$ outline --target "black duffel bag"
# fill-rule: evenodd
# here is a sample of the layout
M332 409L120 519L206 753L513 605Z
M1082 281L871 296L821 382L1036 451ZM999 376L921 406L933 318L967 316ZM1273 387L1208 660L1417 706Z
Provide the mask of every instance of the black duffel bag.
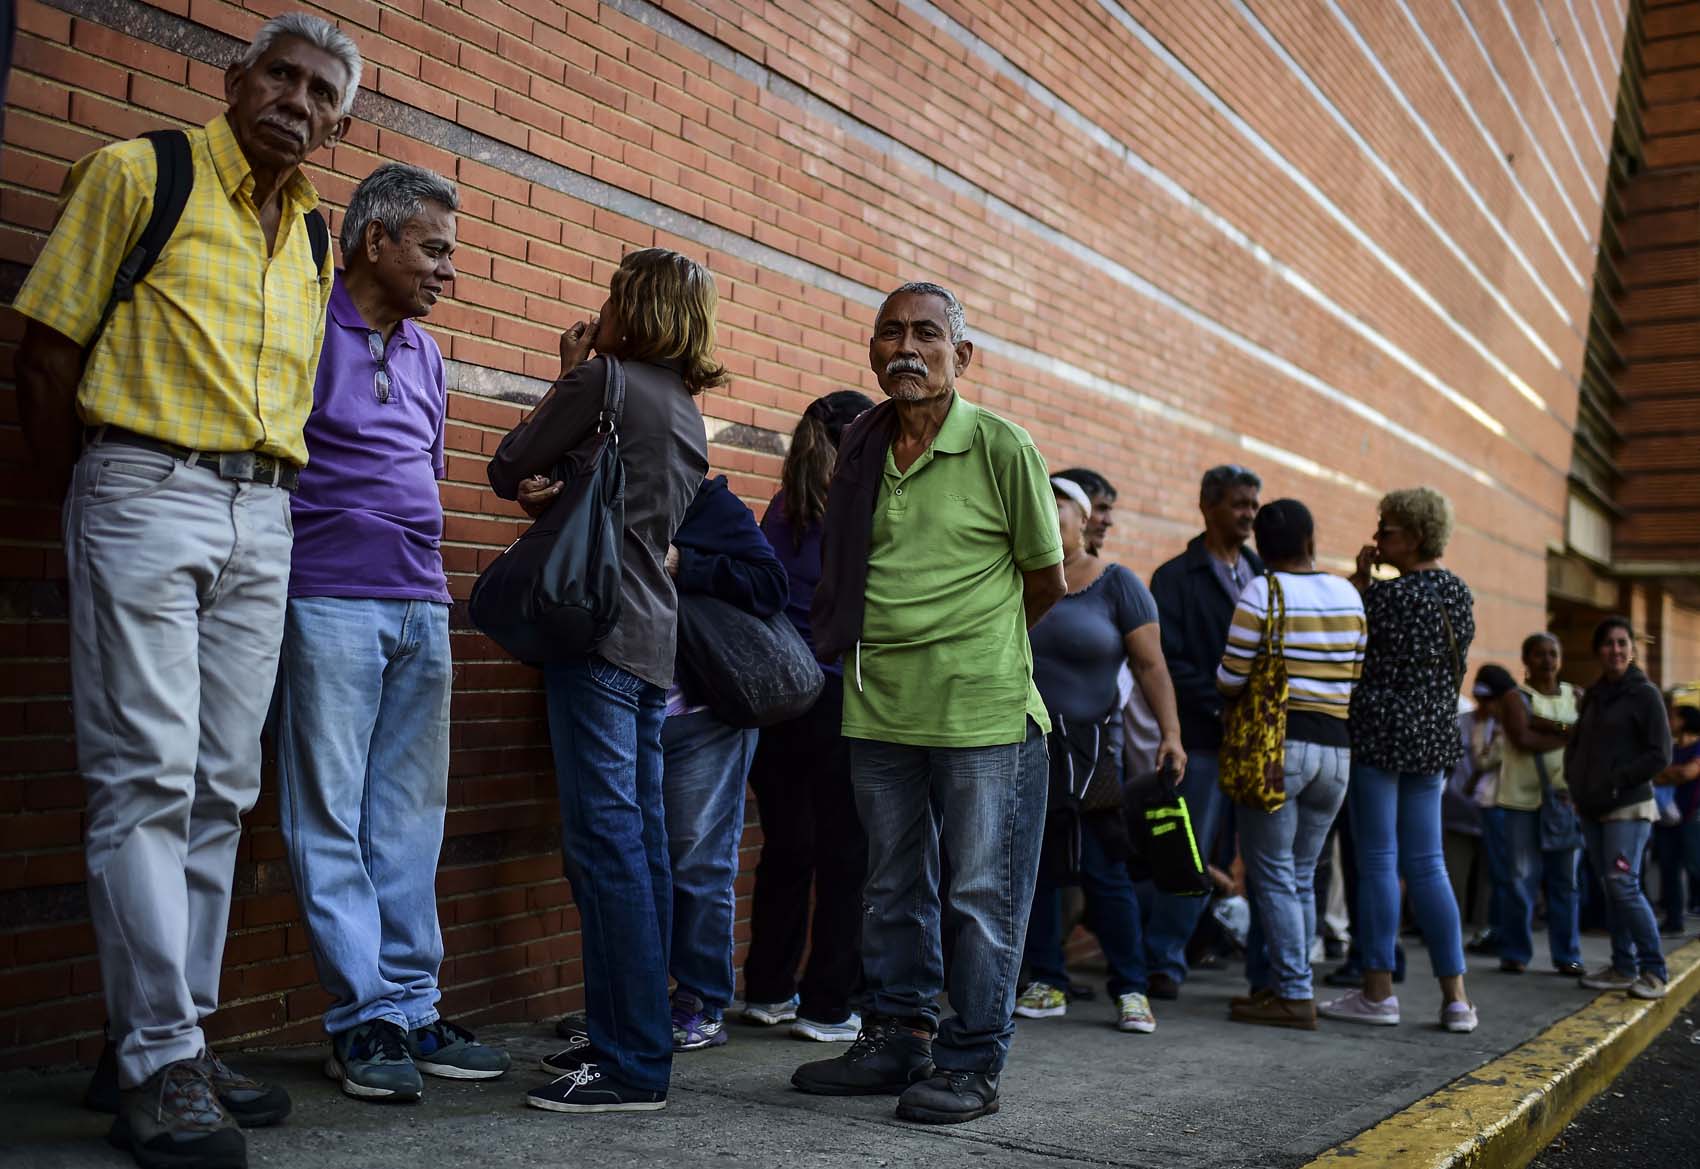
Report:
M782 611L764 619L723 600L700 592L679 594L676 672L687 700L706 705L715 717L731 726L744 728L768 726L803 715L813 706L824 686L824 675L805 641Z
M553 474L564 486L545 514L481 573L470 595L469 610L473 623L512 656L527 664L540 665L573 659L588 653L611 632L621 613L622 542L624 537L624 472L618 449L618 428L623 412L625 384L623 365L613 356L602 355L606 370L603 406L595 430L577 447L566 452ZM552 404L546 399L536 414L543 415Z

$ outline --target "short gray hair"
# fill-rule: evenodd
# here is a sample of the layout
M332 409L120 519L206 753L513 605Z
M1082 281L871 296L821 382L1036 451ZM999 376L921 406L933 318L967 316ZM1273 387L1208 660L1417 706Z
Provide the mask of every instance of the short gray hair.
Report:
M943 286L929 282L909 282L895 289L884 298L876 315L876 321L891 299L901 294L928 295L941 299L945 303L951 344L959 344L966 339L966 321L964 309L955 295Z
M1232 490L1241 487L1261 491L1262 483L1261 478L1248 468L1235 464L1224 464L1212 468L1205 472L1201 480L1200 497L1203 504L1208 506L1217 503Z
M320 17L305 12L290 12L274 17L263 25L238 62L244 69L252 67L281 37L296 37L336 57L345 67L348 77L340 115L345 116L351 111L363 72L363 59L354 41L335 26Z
M355 188L342 222L340 238L345 266L360 247L368 225L375 221L380 222L391 240L398 241L407 223L420 215L426 202L438 203L452 212L458 210L458 193L453 183L432 171L408 164L392 162L380 165Z

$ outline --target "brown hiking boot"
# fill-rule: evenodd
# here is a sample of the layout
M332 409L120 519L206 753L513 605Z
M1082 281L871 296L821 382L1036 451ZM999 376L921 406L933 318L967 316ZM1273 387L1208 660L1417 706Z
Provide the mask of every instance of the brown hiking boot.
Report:
M1231 1021L1307 1030L1317 1030L1317 1017L1314 999L1286 999L1270 995L1245 1004L1233 1006L1230 1011Z
M201 1059L181 1060L161 1068L140 1085L121 1091L118 1112L107 1140L117 1148L128 1151L144 1169L247 1169L245 1140L234 1119L222 1105Z

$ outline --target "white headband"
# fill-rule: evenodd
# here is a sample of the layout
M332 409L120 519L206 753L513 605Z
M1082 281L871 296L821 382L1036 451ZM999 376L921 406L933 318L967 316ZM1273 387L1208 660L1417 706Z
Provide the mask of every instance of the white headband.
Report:
M1089 497L1084 489L1076 483L1060 476L1053 476L1049 479L1054 489L1078 504L1086 517L1090 518L1092 511L1092 505Z

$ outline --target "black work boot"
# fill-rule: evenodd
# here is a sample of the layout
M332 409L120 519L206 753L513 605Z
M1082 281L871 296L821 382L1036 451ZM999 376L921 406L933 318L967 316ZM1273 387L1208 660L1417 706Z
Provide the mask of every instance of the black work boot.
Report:
M903 1020L888 1018L868 1018L847 1052L835 1058L812 1062L799 1067L792 1077L793 1086L806 1093L835 1096L899 1094L934 1073L931 1058L932 1032Z
M895 1113L900 1119L929 1124L950 1124L966 1122L997 1112L999 1108L998 1074L937 1069L930 1078L915 1084L902 1093Z

